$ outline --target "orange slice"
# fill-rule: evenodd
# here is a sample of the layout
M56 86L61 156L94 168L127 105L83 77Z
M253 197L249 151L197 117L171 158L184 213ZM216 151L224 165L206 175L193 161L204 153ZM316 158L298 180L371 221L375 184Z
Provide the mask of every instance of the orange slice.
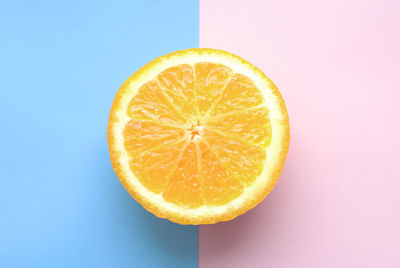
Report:
M283 100L276 86L258 69L244 60L228 52L211 49L188 49L160 57L147 64L123 83L115 98L111 109L107 135L111 160L114 170L127 191L145 208L157 216L182 224L208 224L232 219L254 207L263 200L272 189L280 175L289 146L289 127L287 111Z

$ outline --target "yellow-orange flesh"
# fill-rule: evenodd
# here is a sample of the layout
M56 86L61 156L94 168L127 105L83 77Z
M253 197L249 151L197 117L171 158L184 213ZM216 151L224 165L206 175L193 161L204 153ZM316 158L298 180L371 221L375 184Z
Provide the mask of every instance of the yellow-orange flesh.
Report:
M152 80L143 85L129 103L127 113L130 119L123 131L125 149L129 154L131 170L137 179L151 192L162 195L165 201L187 208L197 208L203 206L218 206L228 203L240 195L262 172L266 157L266 149L271 139L271 126L264 98L251 79L241 74L234 73L231 69L224 65L205 62L201 62L193 65L183 64L172 67L161 72Z

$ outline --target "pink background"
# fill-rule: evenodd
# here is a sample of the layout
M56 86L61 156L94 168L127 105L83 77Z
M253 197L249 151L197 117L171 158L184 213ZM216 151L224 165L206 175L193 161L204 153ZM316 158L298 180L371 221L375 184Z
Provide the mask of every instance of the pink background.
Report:
M290 117L292 139L289 154L281 179L273 191L262 204L246 214L230 222L200 227L199 264L204 267L400 267L400 126L400 1L357 0L323 1L312 0L294 1L230 1L200 0L200 47L209 47L222 49L238 54L262 69L279 87L286 101Z

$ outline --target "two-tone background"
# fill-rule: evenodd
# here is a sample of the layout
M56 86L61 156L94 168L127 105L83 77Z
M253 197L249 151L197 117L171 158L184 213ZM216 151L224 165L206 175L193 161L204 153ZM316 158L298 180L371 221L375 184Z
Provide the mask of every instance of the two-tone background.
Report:
M6 1L0 3L0 267L284 267L400 267L400 3L394 0L378 0L230 1L226 0L174 1ZM119 182L110 165L106 140L107 119L114 95L123 81L148 61L173 51L193 47L209 47L227 50L245 58L263 70L280 88L289 109L292 137L291 146L282 176L276 187L263 203L248 213L230 222L207 226L183 226L159 219L146 211L130 197Z

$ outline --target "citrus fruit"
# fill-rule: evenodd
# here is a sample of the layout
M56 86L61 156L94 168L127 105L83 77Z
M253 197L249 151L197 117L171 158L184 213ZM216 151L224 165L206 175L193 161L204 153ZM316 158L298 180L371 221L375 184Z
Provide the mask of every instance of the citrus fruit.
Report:
M289 127L287 111L283 100L277 88L260 70L241 58L225 51L210 49L186 49L160 57L147 64L125 81L118 91L111 108L107 134L111 161L115 172L126 189L143 207L157 216L182 224L208 224L232 219L254 207L263 200L272 189L280 175L289 146Z

